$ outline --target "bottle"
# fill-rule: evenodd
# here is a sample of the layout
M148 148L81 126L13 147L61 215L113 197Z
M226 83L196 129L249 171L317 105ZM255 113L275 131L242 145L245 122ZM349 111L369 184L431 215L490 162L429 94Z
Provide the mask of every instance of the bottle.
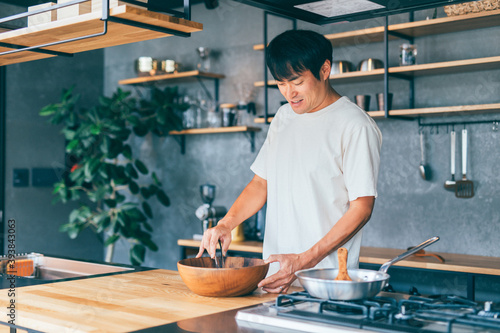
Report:
M227 103L225 104L221 104L221 109L222 125L223 127L227 127L236 125L237 121L236 116L236 109L235 111L236 105L234 104Z

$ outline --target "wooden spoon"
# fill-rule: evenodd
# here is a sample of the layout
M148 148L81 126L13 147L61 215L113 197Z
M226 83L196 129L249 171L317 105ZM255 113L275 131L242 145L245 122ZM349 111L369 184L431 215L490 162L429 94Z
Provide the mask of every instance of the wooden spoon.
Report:
M348 252L346 248L340 248L336 251L338 252L338 257L339 269L338 276L333 280L352 281L352 280L349 276L347 270L347 260Z

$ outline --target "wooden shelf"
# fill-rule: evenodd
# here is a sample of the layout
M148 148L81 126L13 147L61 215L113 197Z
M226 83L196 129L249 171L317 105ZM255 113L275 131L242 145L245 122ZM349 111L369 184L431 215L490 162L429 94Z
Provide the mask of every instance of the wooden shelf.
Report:
M234 251L254 253L263 253L263 243L258 241L248 241L236 242L232 241L229 247L229 251ZM199 248L201 242L199 240L187 239L179 239L177 242L178 245L184 247L195 248L195 249Z
M454 106L434 107L410 109L389 110L389 116L403 116L410 117L433 116L460 114L461 115L467 114L494 113L500 112L500 103L494 103L490 104L466 105ZM385 118L385 111L368 111L367 113L373 118ZM264 123L264 118L255 118L254 123ZM273 117L269 117L268 122L272 121Z
M500 10L488 11L466 15L438 18L436 19L389 25L388 30L414 37L418 37L430 35L447 33L491 27L500 25ZM324 35L326 38L331 41L334 47L342 47L350 45L356 45L383 41L384 30L384 26L379 26L371 28ZM258 44L253 47L254 50L264 50L264 44ZM393 35L389 39L397 39Z
M118 83L121 85L145 85L155 83L159 83L167 81L172 82L181 81L185 81L191 79L203 78L214 79L221 79L226 77L221 74L217 74L205 72L202 72L198 70L194 70L192 71L180 72L168 74L163 74L157 75L132 78L121 80Z
M390 110L389 113L390 116L406 116L410 117L429 116L437 116L446 114L449 115L458 114L462 115L470 113L476 114L481 113L493 113L500 112L500 103L495 103L491 104L467 105L436 107L422 108L410 109ZM375 118L379 118L384 117L384 111L369 111L368 113L371 117Z
M0 33L0 42L26 46L33 46L61 41L76 37L99 33L103 30L103 23L101 19L101 11L95 12L52 22ZM109 21L108 26L108 31L105 35L56 45L44 49L72 54L91 50L171 36L171 34ZM122 5L110 9L110 16L118 18L188 33L202 31L203 25L199 23L127 5ZM0 57L0 66L51 57L55 56L36 52L25 51L6 55ZM12 50L5 47L0 47L0 52Z
M500 276L500 258L448 253L438 253L427 251L425 252L438 254L446 260L442 263L433 257L427 257L411 256L393 265L397 266L456 272L495 275ZM373 264L383 264L388 261L404 252L406 250L384 248L368 247L361 247L360 252L360 263ZM262 253L262 242L249 241L237 242L232 242L228 250L256 253ZM197 240L183 239L179 239L177 243L179 246L198 249L201 242Z
M437 75L446 74L452 74L461 72L500 69L500 56L490 57L442 62L407 66L395 67L389 68L389 74L401 74L411 76Z
M399 74L411 77L429 75L452 74L461 72L500 69L500 56L452 61L404 66L392 67L388 69L389 74ZM384 69L377 69L370 71L356 71L329 76L333 84L340 84L362 82L373 81L382 79L384 74ZM255 87L264 87L264 81L259 81L254 83ZM277 82L274 80L269 80L267 85L276 86Z
M264 124L265 122L263 117L261 118L256 118L255 117L254 122L260 124ZM270 123L274 117L268 117L268 123Z
M171 135L186 135L207 134L230 133L241 132L257 132L262 129L258 127L240 126L232 126L230 127L208 128L202 128L188 129L180 131L172 131L168 133Z
M257 127L243 126L233 126L229 127L209 128L202 128L188 129L180 131L172 131L168 133L178 139L177 140L181 149L181 154L185 154L185 139L186 135L210 134L233 133L241 133L245 134L248 139L250 143L250 149L252 153L255 152L255 132L261 131L261 128Z

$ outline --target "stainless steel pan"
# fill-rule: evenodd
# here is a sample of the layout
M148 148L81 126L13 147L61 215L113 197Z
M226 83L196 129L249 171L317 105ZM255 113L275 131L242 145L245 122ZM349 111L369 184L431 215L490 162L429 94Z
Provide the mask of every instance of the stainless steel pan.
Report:
M439 240L437 236L426 241L393 259L383 264L378 271L359 269L351 269L347 272L353 281L344 281L334 280L338 274L338 269L312 269L300 270L295 273L304 289L313 297L335 300L353 300L373 297L385 287L390 277L387 273L388 268L393 264L415 253Z

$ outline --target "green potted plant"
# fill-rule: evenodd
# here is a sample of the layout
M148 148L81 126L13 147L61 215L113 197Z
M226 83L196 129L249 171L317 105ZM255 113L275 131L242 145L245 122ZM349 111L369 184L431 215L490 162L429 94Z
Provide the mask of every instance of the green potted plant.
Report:
M62 133L67 141L66 150L71 162L64 177L54 185L55 202L80 201L79 207L71 212L67 222L60 227L60 231L65 232L74 240L83 229L90 228L102 236L106 250L106 261L112 261L114 246L117 240L122 239L130 243L130 260L132 264L139 265L144 261L146 250L157 251L158 247L153 241L151 235L153 229L148 221L153 218L153 210L149 202L152 198L156 198L163 206L170 206L170 200L162 188L162 184L154 172L150 172L144 162L138 159L130 142L131 135L142 137L150 133L157 136L166 136L172 130L182 130L182 120L178 113L187 109L186 105L176 103L178 95L176 88L167 87L163 90L153 88L150 100L133 98L130 93L119 89L110 97L100 97L98 105L87 109L77 107L79 96L73 92L73 88L63 91L61 101L45 106L40 112L40 116L48 116L51 124L62 125Z

